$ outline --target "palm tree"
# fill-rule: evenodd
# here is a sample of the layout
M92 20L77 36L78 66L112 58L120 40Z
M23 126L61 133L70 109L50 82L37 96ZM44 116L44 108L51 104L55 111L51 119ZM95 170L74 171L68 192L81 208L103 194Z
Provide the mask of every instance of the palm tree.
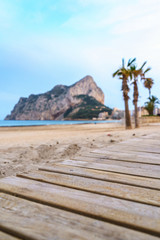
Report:
M149 91L149 97L151 97L151 89L154 83L153 79L151 78L144 78L144 87L148 89Z
M135 109L135 127L137 128L139 127L138 114L138 100L139 96L138 87L138 83L139 77L141 80L145 79L145 73L149 71L150 69L151 68L147 68L144 72L143 69L143 68L147 62L144 62L140 68L138 70L136 65L132 63L131 65L130 63L130 76L131 80L133 79L132 83L134 87L133 98L133 102Z
M130 75L130 70L126 68L125 69L124 59L122 59L122 67L120 67L114 74L113 72L113 77L118 76L122 81L122 89L121 89L123 92L123 96L125 104L125 121L126 129L130 129L132 128L131 124L131 120L130 115L128 103L129 98L128 94L130 90L128 84L128 79ZM132 64L133 60L131 62L130 59L127 66L131 66L129 65Z
M152 96L148 98L149 100L149 101L145 103L145 109L148 111L149 115L153 115L153 112L157 104L159 104L159 102L158 98L152 95Z

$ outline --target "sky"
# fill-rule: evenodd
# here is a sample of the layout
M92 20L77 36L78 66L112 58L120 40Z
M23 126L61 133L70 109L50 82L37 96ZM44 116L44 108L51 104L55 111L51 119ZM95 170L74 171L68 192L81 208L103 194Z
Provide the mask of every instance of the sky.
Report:
M39 94L51 90L55 85L59 84L70 85L81 79L87 75L91 75L97 84L103 91L105 95L105 104L111 108L116 107L120 109L124 109L124 104L121 89L121 81L117 78L112 78L112 74L121 66L122 58L127 61L131 58L137 57L137 67L140 67L144 61L147 61L146 67L151 67L151 71L145 76L154 78L154 85L152 89L152 94L160 98L160 0L56 0L0 0L0 119L4 119L10 112L18 101L20 97L27 97L31 94ZM138 105L143 105L147 100L148 94L148 90L144 88L141 81L139 87L140 96ZM133 93L131 84L130 99L130 109L133 109L132 98Z

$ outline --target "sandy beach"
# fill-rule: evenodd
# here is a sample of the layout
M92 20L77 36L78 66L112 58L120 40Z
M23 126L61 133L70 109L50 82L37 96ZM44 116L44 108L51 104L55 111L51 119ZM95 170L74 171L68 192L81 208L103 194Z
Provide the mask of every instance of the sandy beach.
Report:
M15 175L20 172L27 171L32 169L36 169L41 166L50 165L56 162L66 159L71 159L78 155L82 155L96 149L104 149L108 146L131 138L136 138L149 134L156 132L160 132L160 124L150 124L141 126L139 129L125 130L121 124L115 123L108 123L106 124L88 124L84 125L52 126L21 127L0 128L0 178L8 176Z

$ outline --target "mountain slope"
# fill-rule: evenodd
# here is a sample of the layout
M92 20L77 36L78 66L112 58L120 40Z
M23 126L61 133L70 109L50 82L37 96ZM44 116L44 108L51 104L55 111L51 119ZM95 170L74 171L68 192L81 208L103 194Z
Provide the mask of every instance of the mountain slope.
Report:
M95 98L87 95L78 95L77 98L81 100L81 102L73 107L69 108L64 114L65 119L66 118L73 119L88 119L97 118L100 112L108 112L109 116L112 112L112 109L109 108L104 105L96 100Z

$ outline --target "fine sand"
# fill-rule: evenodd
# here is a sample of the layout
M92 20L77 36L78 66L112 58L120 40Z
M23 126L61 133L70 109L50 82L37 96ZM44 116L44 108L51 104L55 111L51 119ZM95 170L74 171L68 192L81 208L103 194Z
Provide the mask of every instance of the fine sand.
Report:
M120 124L106 123L108 124L97 124L54 126L19 127L0 128L0 178L11 175L15 175L20 172L27 171L32 169L36 169L41 166L49 165L66 159L71 159L82 154L88 153L95 149L103 149L112 144L116 147L116 143L132 138L138 137L156 132L160 132L160 124L153 124L145 125L138 129L127 130Z

